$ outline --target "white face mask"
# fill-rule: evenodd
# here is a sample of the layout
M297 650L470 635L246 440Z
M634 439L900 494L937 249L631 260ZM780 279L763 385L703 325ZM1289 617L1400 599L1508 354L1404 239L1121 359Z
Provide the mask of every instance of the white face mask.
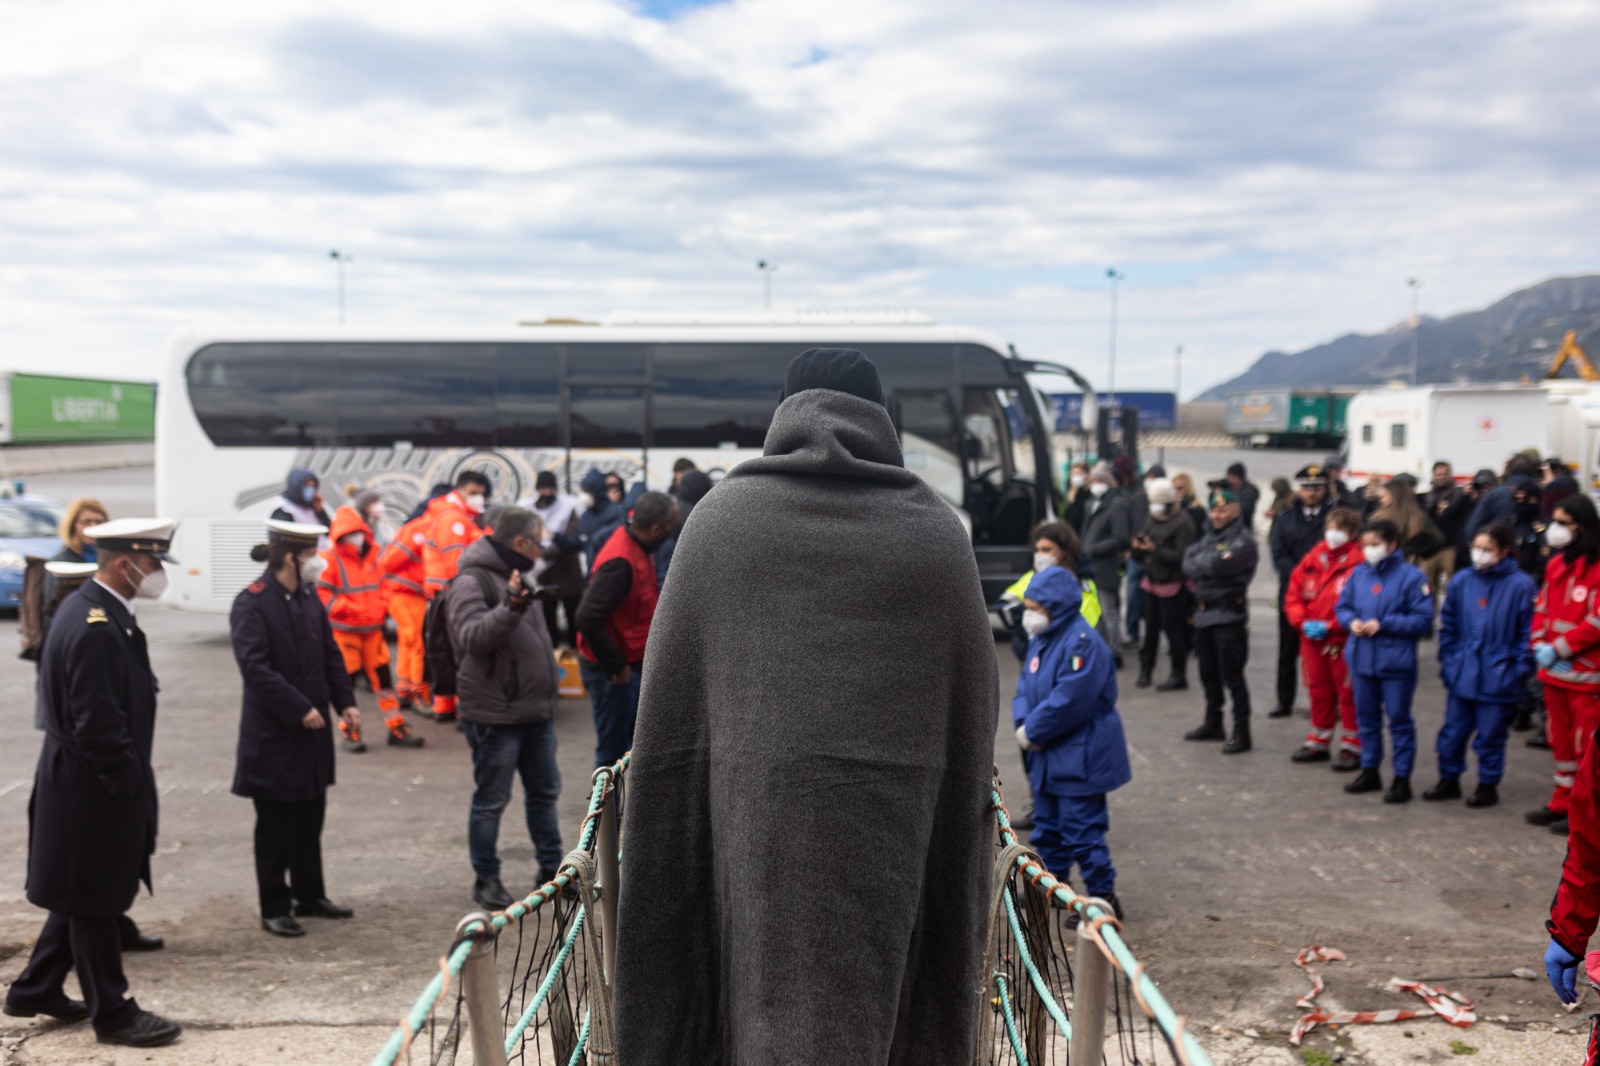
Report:
M372 505L366 517L369 524L377 524L382 522L386 514L386 507L380 502Z
M1023 613L1022 625L1026 633L1031 637L1036 636L1050 626L1051 619L1045 612L1028 609Z
M486 506L486 499L484 495L480 493L463 496L463 501L467 508L474 514L482 514Z
M1109 490L1110 486L1102 482L1097 481L1090 484L1089 489L1092 495L1098 498L1103 497Z
M1571 530L1562 524L1553 523L1545 530L1545 540L1549 547L1559 550L1568 547L1574 539Z
M1166 504L1151 504L1149 508L1149 512L1152 518L1157 520L1165 518L1170 505Z
M1366 562L1375 568L1391 555L1391 551L1387 546L1379 545L1370 545L1363 548L1363 552Z
M314 583L326 568L326 563L319 554L312 554L303 558L299 565L299 574L302 582Z
M1329 549L1337 550L1349 542L1349 534L1343 530L1337 529L1330 529L1325 532L1324 539L1326 544Z
M1496 565L1500 560L1493 552L1481 549L1473 548L1470 552L1471 559L1475 568L1479 570L1487 570Z
M366 544L366 537L364 533L357 532L349 535L345 538L341 538L341 542L347 545L359 555L364 551Z
M142 576L135 590L135 597L154 600L160 598L168 588L168 577L163 565L156 570Z
M1046 552L1036 552L1033 556L1033 569L1037 573L1058 565L1057 557L1053 554Z
M1075 473L1070 475L1069 481L1072 488L1077 489L1082 487L1087 481L1087 476L1081 473Z

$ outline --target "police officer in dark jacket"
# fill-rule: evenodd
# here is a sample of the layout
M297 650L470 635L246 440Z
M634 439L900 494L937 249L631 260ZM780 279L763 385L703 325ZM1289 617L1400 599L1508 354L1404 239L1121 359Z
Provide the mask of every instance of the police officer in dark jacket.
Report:
M269 563L265 573L235 598L230 617L232 645L243 680L243 701L233 794L253 799L257 815L254 848L263 929L277 936L298 937L306 933L294 917L350 918L353 911L329 902L324 885L320 841L326 807L326 789L334 783L334 707L353 730L360 727L350 679L314 584L301 570L314 561L325 527L275 520L268 521L268 543L254 548L251 558Z
M142 1010L126 993L118 920L133 903L141 879L149 887L158 820L158 795L151 765L157 690L144 635L135 622L133 599L159 597L166 587L165 563L174 523L162 520L129 518L92 527L98 544L96 577L61 603L43 648L39 694L46 732L30 807L27 898L50 912L28 964L6 995L5 1014L27 1017L43 1014L66 1022L91 1018L99 1042L151 1048L173 1042L182 1030L177 1024ZM88 1003L67 998L62 986L67 973L75 970Z
M1297 689L1301 641L1301 631L1286 618L1284 607L1290 575L1309 550L1322 544L1328 508L1327 503L1328 484L1322 466L1310 465L1297 472L1298 495L1293 505L1274 519L1269 536L1272 559L1279 577L1278 620L1277 704L1267 715L1274 718L1288 717L1292 712Z
M1205 719L1202 725L1184 735L1188 741L1226 740L1223 753L1234 754L1251 750L1249 691L1244 672L1248 657L1248 590L1260 559L1257 543L1242 517L1239 495L1228 481L1211 482L1211 529L1185 552L1183 571L1195 584L1195 649L1206 697ZM1233 731L1230 737L1224 732L1223 713L1225 689L1233 698Z

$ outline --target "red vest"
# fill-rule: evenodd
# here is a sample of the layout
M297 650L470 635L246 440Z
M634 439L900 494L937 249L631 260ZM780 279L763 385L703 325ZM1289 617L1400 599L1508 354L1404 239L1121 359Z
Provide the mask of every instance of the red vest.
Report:
M651 624L659 597L657 572L652 558L624 527L616 530L596 557L592 571L596 571L611 559L626 560L632 572L632 580L628 594L607 621L607 630L630 664L642 661ZM578 640L579 652L591 662L598 662L580 633Z

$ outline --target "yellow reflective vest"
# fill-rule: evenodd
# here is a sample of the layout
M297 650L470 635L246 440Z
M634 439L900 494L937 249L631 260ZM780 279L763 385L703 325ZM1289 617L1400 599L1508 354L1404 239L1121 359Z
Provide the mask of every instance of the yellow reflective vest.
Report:
M1089 625L1097 626L1102 613L1095 582L1091 579L1078 578L1082 591L1082 604L1080 610L1082 616ZM1026 598L1026 590L1035 573L1030 570L1008 589L1004 595L1020 601Z

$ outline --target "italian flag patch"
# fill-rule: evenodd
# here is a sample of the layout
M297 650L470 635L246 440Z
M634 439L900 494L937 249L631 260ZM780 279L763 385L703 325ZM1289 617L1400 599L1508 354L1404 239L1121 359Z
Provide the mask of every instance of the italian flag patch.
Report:
M1072 656L1069 661L1069 666L1070 670L1075 672L1083 669L1085 661L1083 657L1079 656Z

